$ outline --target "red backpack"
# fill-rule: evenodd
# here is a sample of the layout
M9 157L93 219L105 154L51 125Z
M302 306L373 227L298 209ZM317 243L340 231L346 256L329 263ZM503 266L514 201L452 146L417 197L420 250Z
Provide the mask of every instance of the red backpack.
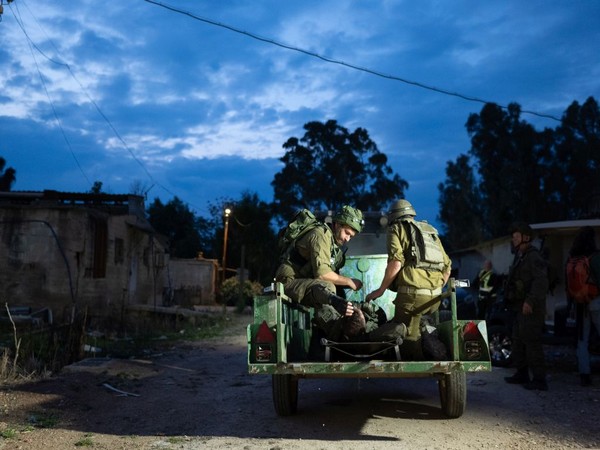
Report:
M590 256L579 256L575 257L570 257L567 262L566 269L567 291L568 295L577 303L588 303L600 294L600 290L598 286L592 279L590 267Z

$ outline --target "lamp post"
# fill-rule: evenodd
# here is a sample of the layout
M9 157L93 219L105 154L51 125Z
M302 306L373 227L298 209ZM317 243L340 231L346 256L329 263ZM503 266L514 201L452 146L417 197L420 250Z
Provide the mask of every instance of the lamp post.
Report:
M228 232L229 218L232 212L230 208L226 207L224 210L224 239L223 243L222 262L222 278L221 283L225 281L226 261L227 246Z

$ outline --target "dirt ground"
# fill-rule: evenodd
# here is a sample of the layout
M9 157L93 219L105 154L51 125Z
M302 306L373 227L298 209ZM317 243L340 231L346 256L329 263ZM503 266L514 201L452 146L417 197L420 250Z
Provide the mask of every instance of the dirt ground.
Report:
M0 395L0 449L62 450L71 448L116 449L301 449L415 449L537 449L600 448L598 421L600 414L600 375L592 387L580 388L572 349L559 347L547 348L550 370L549 392L532 392L504 383L503 377L513 373L509 368L468 375L467 410L461 418L449 420L441 414L437 385L434 379L300 379L298 415L278 418L273 409L270 376L248 374L246 364L245 328L252 316L229 314L230 321L224 336L199 342L184 343L142 360L88 360L67 369L57 376L36 382L2 388Z

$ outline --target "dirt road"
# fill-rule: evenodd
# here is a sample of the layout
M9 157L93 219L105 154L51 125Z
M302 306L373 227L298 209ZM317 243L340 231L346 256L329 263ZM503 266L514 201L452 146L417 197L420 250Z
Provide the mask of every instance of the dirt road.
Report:
M143 360L109 361L69 370L59 376L35 383L5 388L0 392L0 449L57 450L86 447L96 449L303 449L307 448L324 449L552 449L600 447L598 420L600 416L600 376L593 387L583 388L579 386L572 353L556 348L547 349L552 366L548 392L529 392L518 386L507 386L502 379L513 370L495 369L490 373L468 375L467 411L460 419L448 420L441 414L437 386L433 379L359 379L300 380L299 409L297 416L283 418L276 416L272 405L271 382L267 375L247 375L245 349L245 325L251 320L249 316L232 315L226 337L181 345Z

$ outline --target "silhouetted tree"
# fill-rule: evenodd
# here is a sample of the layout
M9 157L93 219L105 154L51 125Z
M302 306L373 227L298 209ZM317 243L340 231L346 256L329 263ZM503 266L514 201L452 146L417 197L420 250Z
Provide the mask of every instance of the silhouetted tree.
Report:
M520 106L512 102L506 111L494 104L486 104L482 109L480 114L471 114L466 124L467 130L471 138L471 153L477 161L476 165L480 177L481 209L484 237L489 238L507 234L511 223L518 220L532 223L538 215L538 210L545 208L545 200L542 194L542 176L545 170L541 163L543 159L537 133L533 127L520 119Z
M472 169L469 163L469 157L463 154L459 156L455 162L448 162L446 169L446 181L437 185L440 192L440 211L438 219L442 224L444 238L449 250L461 249L480 241L482 237L481 210L481 199Z
M177 196L165 204L157 197L147 209L148 220L155 230L169 238L170 255L173 257L186 258L196 258L201 248L200 237L196 228L197 224L197 220L193 212L189 209L188 205L181 201Z
M280 159L284 166L271 183L274 189L274 205L275 213L286 220L298 209L306 207L313 210L334 210L347 203L364 210L378 210L393 200L404 197L404 190L408 188L408 183L398 175L394 174L387 162L387 156L380 152L365 129L359 128L352 132L341 126L334 120L330 120L325 123L317 122L310 122L304 125L306 132L301 139L290 137L283 146L286 150L285 155Z
M271 282L277 260L277 238L271 224L273 216L271 206L260 199L256 193L248 191L242 193L240 200L222 199L210 204L209 208L213 221L215 241L212 249L219 249L215 257L221 260L224 234L223 212L226 206L232 209L229 221L227 252L227 266L239 268L244 264L245 269L249 271L250 279L258 281L265 285ZM244 260L242 263L242 252Z
M5 170L6 162L4 158L0 157L0 191L10 191L13 185L16 181L16 170L11 167L7 167Z
M560 126L538 132L531 125L520 119L520 106L511 103L506 111L494 104L486 104L479 114L470 115L466 125L471 141L470 154L474 161L473 166L461 155L455 164L448 163L446 183L440 185L440 218L451 242L464 246L473 245L484 239L494 238L507 234L510 223L518 220L532 223L574 219L600 216L600 110L595 99L591 97L582 105L574 101L563 114ZM466 224L461 214L452 214L457 198L464 200L479 196L479 205L468 214L472 221ZM469 227L464 227L470 223L481 223L481 231L479 239ZM478 177L474 177L471 185L472 168L477 170ZM472 214L477 214L478 221L472 218ZM460 237L461 230L465 230L464 236Z
M576 100L567 109L562 117L561 124L554 132L553 158L549 166L548 174L545 178L549 196L554 200L559 200L557 208L561 211L563 219L572 219L590 216L590 205L600 194L600 111L597 101L590 96L582 106Z
M104 184L100 181L94 181L94 182L90 190L90 193L94 194L98 194L102 193L102 186Z

